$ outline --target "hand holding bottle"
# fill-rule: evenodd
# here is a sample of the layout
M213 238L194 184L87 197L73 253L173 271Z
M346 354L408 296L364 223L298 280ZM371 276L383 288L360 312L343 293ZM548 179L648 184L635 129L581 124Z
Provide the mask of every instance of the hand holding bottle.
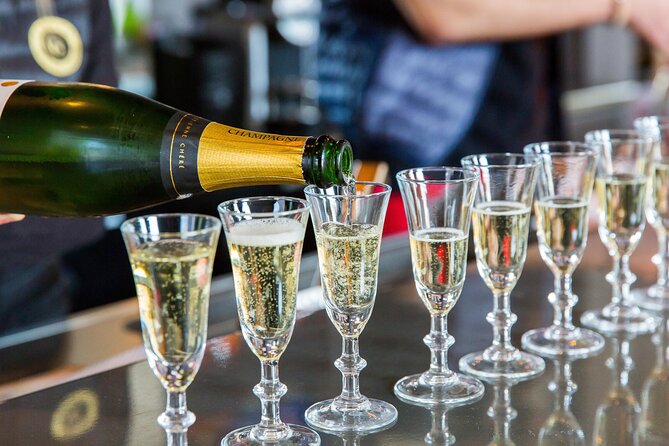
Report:
M18 214L0 214L0 225L8 223L16 222L22 220L25 216L26 215Z

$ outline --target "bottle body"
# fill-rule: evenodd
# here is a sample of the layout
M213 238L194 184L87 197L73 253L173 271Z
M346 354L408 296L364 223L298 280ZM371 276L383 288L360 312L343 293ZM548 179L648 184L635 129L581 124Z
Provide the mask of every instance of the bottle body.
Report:
M237 186L249 185L315 182L315 178L326 183L344 182L350 169L350 145L322 136L318 144L314 138L274 135L233 128L182 112L149 99L113 88L89 84L28 82L17 87L2 100L3 88L12 88L11 82L0 82L0 211L47 215L101 215L125 212L202 192ZM330 174L326 178L314 171L320 164L311 162L323 154L324 145L333 143L347 153L335 169L335 178Z

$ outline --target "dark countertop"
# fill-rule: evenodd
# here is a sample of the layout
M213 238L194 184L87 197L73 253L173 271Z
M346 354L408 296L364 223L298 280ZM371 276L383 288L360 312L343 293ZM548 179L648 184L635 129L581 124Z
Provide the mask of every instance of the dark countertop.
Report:
M550 359L543 375L510 387L486 385L485 397L473 404L444 410L430 410L400 402L391 391L395 382L403 376L427 370L430 352L421 341L429 329L429 316L416 294L410 267L407 237L384 239L379 287L374 313L360 340L361 355L369 364L360 377L362 394L392 402L400 412L398 422L388 430L357 439L321 434L323 445L425 445L426 434L433 430L434 444L447 444L440 426L446 425L459 445L515 444L519 446L545 444L546 427L560 420L578 424L584 436L580 443L568 443L564 438L549 444L614 444L592 436L596 424L608 423L619 437L627 425L619 414L626 410L637 429L638 445L669 445L669 365L652 373L658 352L649 334L631 340L607 339L606 349L597 356L572 362L572 379L578 388L571 398L572 416L555 412L557 395L568 387ZM166 444L165 434L155 421L164 408L165 393L145 360L0 403L0 445L116 445L149 446ZM188 405L198 419L188 431L189 445L214 446L230 431L259 421L260 403L250 390L260 378L260 365L238 332L210 339L201 369L188 390ZM341 389L341 375L333 365L341 350L341 339L323 310L298 320L291 342L280 361L281 379L289 388L281 403L283 421L304 424L303 411L313 403L337 395ZM493 331L484 318L492 306L492 296L481 280L472 261L461 298L449 318L449 332L457 339L449 354L451 368L457 369L457 360L465 354L489 346ZM553 278L534 245L529 249L525 268L512 297L512 309L520 318L513 329L515 346L525 331L548 324L552 319L552 309L545 298L552 288ZM596 234L591 234L585 257L574 276L574 289L581 299L574 312L576 321L586 309L602 307L610 300L610 285L603 279L612 264ZM648 285L655 279L655 270L649 259L656 250L655 236L648 231L632 260L632 269L639 277L636 286ZM614 372L606 366L607 357L621 358L619 346L629 344L629 388L616 389ZM647 433L658 428L663 435L649 441ZM563 436L570 433L563 425L555 430Z

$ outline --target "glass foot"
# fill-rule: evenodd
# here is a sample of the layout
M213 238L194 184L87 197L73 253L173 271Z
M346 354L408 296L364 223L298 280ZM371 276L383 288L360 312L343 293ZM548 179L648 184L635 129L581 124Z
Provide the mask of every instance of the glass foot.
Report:
M424 374L417 374L402 378L394 385L394 392L399 399L424 405L439 404L458 405L473 402L481 398L484 393L484 385L477 379L460 374L455 374L455 378L452 383L444 384L431 384L425 381Z
M157 421L162 428L171 432L183 432L187 431L190 426L195 422L196 416L191 411L187 411L185 416L168 415L167 411L158 416Z
M545 367L545 363L543 359L535 355L519 351L512 357L514 358L504 361L494 361L486 358L484 352L471 353L461 358L459 362L460 369L464 372L483 379L492 380L496 380L501 378L513 380L518 380L528 378L543 373Z
M666 294L663 290L659 290L653 286L652 287L643 289L636 289L631 292L631 301L635 304L642 308L657 311L669 310L669 294Z
M288 429L285 434L278 438L266 439L263 440L256 438L252 432L255 426L249 426L230 432L221 442L221 446L265 446L269 445L276 446L318 446L321 444L320 435L307 427L291 424L287 424Z
M522 345L524 349L543 356L553 357L562 356L572 358L581 358L586 357L602 350L605 344L604 338L599 334L593 331L587 329L577 328L567 331L561 336L557 333L554 327L536 329L526 332L522 337Z
M372 399L368 399L369 404L365 404L362 410L341 411L334 407L332 399L314 404L305 411L305 418L308 424L313 427L328 432L371 432L378 431L394 423L397 419L398 414L396 408L391 404L383 401Z
M641 334L650 332L654 330L656 323L654 318L650 315L642 311L635 308L634 311L625 311L623 310L619 312L609 311L606 308L601 310L593 310L585 312L581 318L581 323L586 326L597 330L604 333L614 333L621 332L633 334Z

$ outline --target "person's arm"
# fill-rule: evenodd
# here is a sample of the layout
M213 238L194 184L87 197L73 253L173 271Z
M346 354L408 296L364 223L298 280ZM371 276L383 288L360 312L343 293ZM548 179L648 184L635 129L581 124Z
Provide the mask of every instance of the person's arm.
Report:
M426 40L433 43L446 42L463 42L489 40L508 40L546 35L593 24L607 22L612 18L615 10L615 0L394 0L398 8L412 27ZM663 52L669 54L669 0L624 0L629 11L630 24L635 30Z

